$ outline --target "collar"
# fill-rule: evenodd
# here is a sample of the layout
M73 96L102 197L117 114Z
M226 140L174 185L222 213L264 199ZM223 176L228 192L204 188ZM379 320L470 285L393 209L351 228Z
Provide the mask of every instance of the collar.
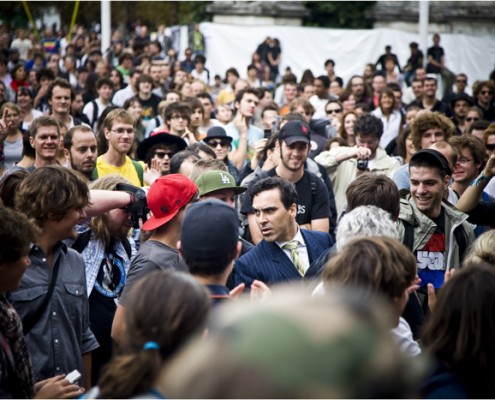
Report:
M296 240L298 243L298 245L306 246L304 239L302 235L299 225L297 231L295 235L291 240L287 241L279 242L281 241L274 242L281 248L283 248L284 245L289 242L293 240Z

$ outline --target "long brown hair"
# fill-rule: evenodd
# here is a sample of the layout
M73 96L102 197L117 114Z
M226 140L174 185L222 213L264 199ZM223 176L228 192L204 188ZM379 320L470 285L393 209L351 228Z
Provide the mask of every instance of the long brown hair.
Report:
M125 309L126 329L124 344L124 354L113 359L104 370L100 377L98 384L101 392L101 398L128 398L145 393L152 388L165 360L169 359L180 347L196 333L200 333L205 326L210 307L210 302L206 289L194 280L190 275L163 270L153 272L147 275L131 288L127 304ZM150 349L145 349L144 345L151 341L155 347Z
M434 311L427 323L422 337L425 350L432 355L442 364L460 376L467 387L470 398L495 398L495 382L492 377L495 369L495 343L493 336L495 329L495 268L491 265L481 262L476 265L472 265L456 273L444 286L439 294L437 303Z

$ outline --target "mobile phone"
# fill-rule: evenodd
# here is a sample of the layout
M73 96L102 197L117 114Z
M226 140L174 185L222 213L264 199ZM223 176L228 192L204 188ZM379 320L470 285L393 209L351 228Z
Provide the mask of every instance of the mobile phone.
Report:
M272 129L264 129L264 137L265 139L269 138L272 134Z
M76 369L66 375L65 379L66 379L72 384L73 384L78 381L81 377L82 376L80 372Z

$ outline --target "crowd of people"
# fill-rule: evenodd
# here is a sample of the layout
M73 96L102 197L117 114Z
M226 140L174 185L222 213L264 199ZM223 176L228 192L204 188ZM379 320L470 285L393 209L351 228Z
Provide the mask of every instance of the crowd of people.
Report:
M128 37L114 30L110 49L102 54L99 36L77 25L69 41L64 33L47 27L39 43L26 28L9 33L3 24L0 35L0 398L176 398L365 397L479 398L495 396L495 386L490 377L495 351L491 336L495 323L495 132L494 76L468 86L468 74L447 69L438 33L425 54L412 42L410 59L402 66L390 47L346 82L336 74L337 53L318 66L310 66L299 79L288 68L281 72L282 44L269 36L254 51L244 73L230 67L223 77L209 77L206 42L198 24L191 29L190 44L181 58L166 26L160 25L154 35L142 24Z

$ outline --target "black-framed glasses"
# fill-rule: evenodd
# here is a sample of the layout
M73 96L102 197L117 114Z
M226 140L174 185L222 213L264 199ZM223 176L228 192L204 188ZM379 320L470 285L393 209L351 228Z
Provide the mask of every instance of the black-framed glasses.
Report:
M226 140L211 140L207 142L207 145L213 148L215 148L219 146L219 145L222 147L230 147L230 142Z
M116 129L112 129L111 131L115 132L119 134L122 134L127 133L129 135L133 135L135 131L134 132L134 128L124 129L126 128L120 128Z
M175 152L171 152L161 151L159 150L155 152L154 156L160 159L162 159L166 156L168 156L169 159L173 157L176 153Z

